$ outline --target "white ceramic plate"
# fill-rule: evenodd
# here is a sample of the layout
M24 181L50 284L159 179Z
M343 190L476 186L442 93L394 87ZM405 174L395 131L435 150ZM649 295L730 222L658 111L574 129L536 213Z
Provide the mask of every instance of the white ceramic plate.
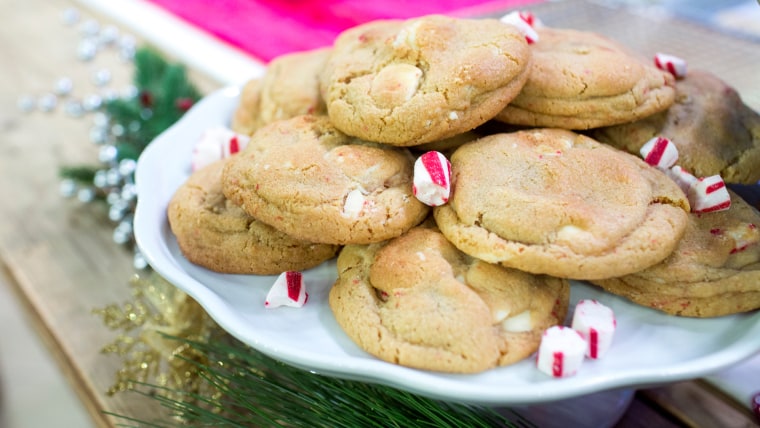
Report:
M533 359L527 359L517 364L472 375L443 374L406 368L381 361L360 350L339 328L327 303L328 291L335 277L333 261L304 273L310 300L303 308L264 309L264 299L275 277L217 274L189 263L181 254L166 220L167 203L189 174L192 147L205 129L221 125L228 126L239 97L239 88L224 88L204 98L176 124L161 135L145 150L138 163L136 178L139 196L135 220L135 234L139 247L153 268L168 280L198 301L220 326L243 342L270 356L295 366L332 376L385 384L437 399L492 405L516 405L548 402L607 390L657 384L700 377L742 361L760 350L760 312L710 319L692 319L669 316L634 304L583 283L574 281L571 296L571 309L580 298L595 298L613 309L617 317L618 329L611 349L603 360L586 360L578 375L563 379L553 379L536 370Z

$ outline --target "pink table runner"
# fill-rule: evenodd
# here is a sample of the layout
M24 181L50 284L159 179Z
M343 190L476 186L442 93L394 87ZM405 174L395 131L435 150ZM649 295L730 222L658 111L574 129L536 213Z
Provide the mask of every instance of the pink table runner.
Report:
M305 50L330 45L340 32L355 25L376 19L397 18L406 18L435 13L457 16L480 16L490 13L501 12L534 3L541 0L441 0L418 2L403 0L324 0L319 2L290 0L148 0L152 3L223 41L248 53L259 60L266 62L283 53Z

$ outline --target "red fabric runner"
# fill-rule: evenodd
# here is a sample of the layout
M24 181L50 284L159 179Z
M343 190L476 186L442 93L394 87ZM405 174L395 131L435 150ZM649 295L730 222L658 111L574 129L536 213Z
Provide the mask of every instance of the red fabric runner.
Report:
M147 0L195 26L265 62L283 53L306 50L330 45L341 31L356 25L376 19L407 18L435 13L457 16L477 16L515 9L541 0L442 0L419 2L404 0L324 0L319 2L290 0Z

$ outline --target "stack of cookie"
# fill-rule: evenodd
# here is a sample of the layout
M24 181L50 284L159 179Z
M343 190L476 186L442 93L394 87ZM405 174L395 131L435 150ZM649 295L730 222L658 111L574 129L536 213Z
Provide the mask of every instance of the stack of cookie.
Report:
M722 174L728 179L748 183L760 180L757 158L760 154L760 118L736 98L719 107L727 89L706 72L679 79L596 33L544 27L534 19L531 38L506 20L427 16L414 19L375 21L343 32L331 47L273 59L265 75L246 84L230 126L251 139L242 152L195 172L169 203L169 222L187 259L219 272L263 274L309 268L338 254L336 282L328 299L337 322L360 347L385 360L414 368L470 374L521 360L537 351L543 330L564 322L568 310L570 279L586 280L645 305L678 315L715 316L760 308L760 214L735 196L729 211L698 215L691 213L687 194L663 171L647 163L636 153L652 133L680 141L682 135L698 135L708 141L687 139L679 165L702 176ZM414 160L429 150L440 150L450 161L450 195L439 204L422 203L414 194ZM701 113L708 108L726 111L722 117ZM737 136L728 146L721 139L728 131ZM693 131L705 125L714 135Z

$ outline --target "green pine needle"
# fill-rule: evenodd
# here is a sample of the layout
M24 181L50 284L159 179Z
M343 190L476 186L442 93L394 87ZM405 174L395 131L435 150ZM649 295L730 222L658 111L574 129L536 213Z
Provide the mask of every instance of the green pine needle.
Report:
M243 427L306 427L313 428L396 427L400 428L417 427L443 428L466 427L479 428L533 426L515 412L514 422L490 408L438 401L386 386L323 376L281 363L230 338L201 343L174 337L169 337L192 347L208 357L209 365L193 361L202 377L219 392L217 399L190 392L176 391L144 383L140 384L149 391L139 392L157 400L188 426ZM129 419L139 426L166 427L149 421L145 422ZM184 399L169 399L169 395Z

